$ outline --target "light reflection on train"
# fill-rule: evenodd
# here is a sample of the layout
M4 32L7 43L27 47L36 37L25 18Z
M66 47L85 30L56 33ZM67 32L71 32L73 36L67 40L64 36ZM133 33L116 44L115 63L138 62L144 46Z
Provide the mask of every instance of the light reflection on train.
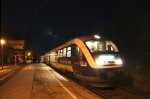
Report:
M119 54L118 48L117 48L113 42L107 39L103 38L98 35L88 35L79 37L73 39L62 45L46 53L45 55L41 56L42 60L48 64L49 64L55 68L73 76L80 81L83 81L93 86L103 86L103 87L107 86L111 86L113 82L115 82L121 77L123 65L123 62Z

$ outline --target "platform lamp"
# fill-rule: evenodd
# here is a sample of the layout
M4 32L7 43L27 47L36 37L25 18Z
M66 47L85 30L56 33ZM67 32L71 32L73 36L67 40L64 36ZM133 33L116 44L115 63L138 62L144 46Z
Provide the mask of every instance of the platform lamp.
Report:
M3 39L1 39L0 42L2 50L2 70L3 68L3 45L7 42Z

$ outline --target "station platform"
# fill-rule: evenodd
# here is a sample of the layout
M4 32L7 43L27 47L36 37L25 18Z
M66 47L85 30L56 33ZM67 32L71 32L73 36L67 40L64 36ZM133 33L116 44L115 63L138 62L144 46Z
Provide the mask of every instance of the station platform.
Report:
M14 71L15 70L21 66L15 65L4 65L3 68L0 64L0 82L2 80L11 74L10 72Z
M44 64L31 64L26 66L17 73L12 77L5 83L0 86L0 99L103 99L103 98L99 96L85 88L73 81L69 79L64 77L56 72L55 70Z

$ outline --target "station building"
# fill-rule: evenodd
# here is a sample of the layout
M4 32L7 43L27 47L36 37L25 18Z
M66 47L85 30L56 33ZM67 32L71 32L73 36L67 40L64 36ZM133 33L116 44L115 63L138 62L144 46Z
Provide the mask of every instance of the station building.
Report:
M25 51L25 48L24 50L25 46L25 40L6 40L6 44L4 45L3 46L3 51L2 48L2 44L1 47L0 51L1 55L3 54L3 63L4 65L9 64L14 64L12 65L16 64L20 64L23 63L25 59L24 60L25 54L24 55ZM0 64L2 64L2 56L0 58Z

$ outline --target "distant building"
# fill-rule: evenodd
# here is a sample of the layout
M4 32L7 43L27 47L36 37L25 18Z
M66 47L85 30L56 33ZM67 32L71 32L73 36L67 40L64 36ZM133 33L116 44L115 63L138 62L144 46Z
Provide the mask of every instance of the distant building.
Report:
M33 54L31 50L27 50L26 52L25 50L25 61L26 63L30 63L33 62Z
M25 57L24 53L25 53L24 49L25 45L25 41L23 40L7 40L5 46L3 46L3 63L6 64L20 64L24 62L24 57ZM2 63L2 59L0 57L0 63Z
M1 31L0 38L2 38L6 40L6 44L3 47L3 61L4 65L7 64L19 64L23 62L25 62L25 52L26 50L30 50L31 48L32 42L31 33L26 32L22 32L14 29L13 28L9 28L5 27L2 26ZM0 49L0 66L2 63L2 46Z
M8 62L6 63L11 64L19 64L24 62L24 51L25 41L23 40L8 40L8 46L13 50L10 51L7 60L8 58Z

